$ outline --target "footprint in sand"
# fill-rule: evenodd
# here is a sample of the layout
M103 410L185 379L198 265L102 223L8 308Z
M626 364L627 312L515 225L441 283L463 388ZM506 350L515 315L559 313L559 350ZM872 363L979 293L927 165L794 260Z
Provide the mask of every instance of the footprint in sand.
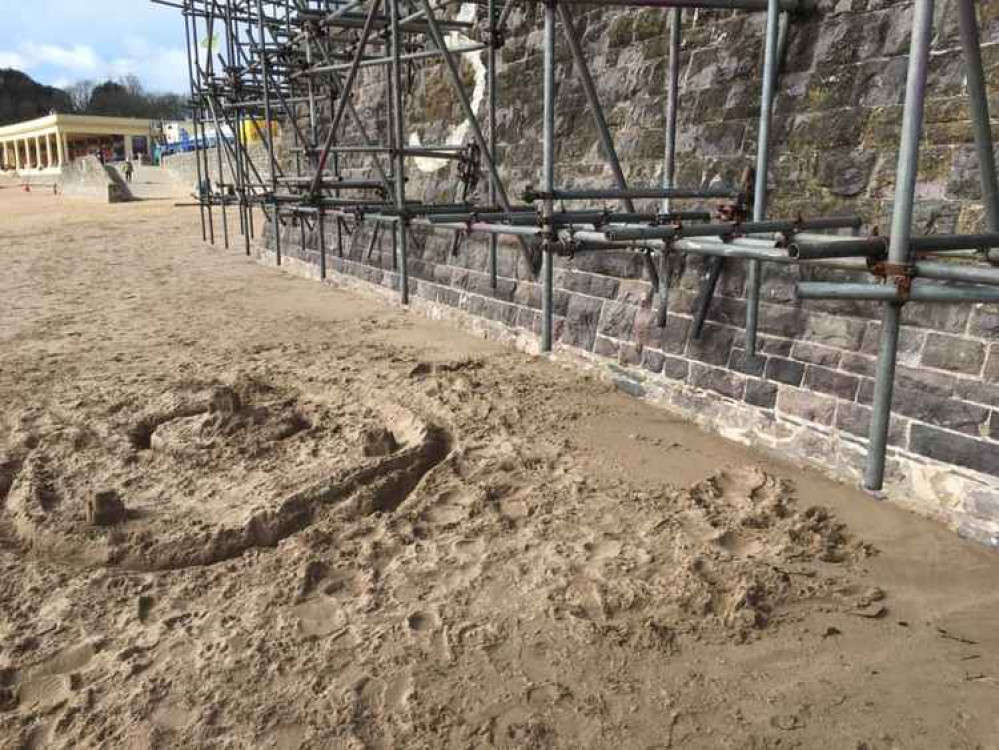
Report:
M341 605L334 599L323 596L319 596L296 605L292 609L292 615L296 620L297 629L305 636L316 637L329 635L345 627L347 623L347 617Z

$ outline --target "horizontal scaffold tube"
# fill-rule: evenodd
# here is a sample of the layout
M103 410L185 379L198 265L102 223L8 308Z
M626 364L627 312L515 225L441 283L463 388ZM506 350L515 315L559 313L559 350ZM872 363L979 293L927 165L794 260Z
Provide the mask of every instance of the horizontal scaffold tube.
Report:
M605 200L674 198L681 199L716 198L727 198L732 199L740 197L741 193L737 190L730 188L646 188L616 189L556 189L549 192L528 188L524 194L525 202L544 200Z
M553 225L562 226L580 223L593 224L593 225L624 224L635 222L707 221L711 219L711 214L707 212L688 211L663 214L647 214L606 212L596 211L573 211L569 212L556 212L552 217Z
M811 240L807 241L797 241L788 245L788 253L790 257L803 260L827 258L837 258L854 257L877 258L884 257L887 253L889 242L886 237L874 237L870 238L845 238L841 240L826 238L820 241Z
M634 227L613 228L606 231L607 239L613 241L647 239L665 239L677 237L701 237L780 232L793 232L806 229L824 229L853 228L859 226L862 220L858 217L842 217L805 221L772 221L739 223L731 222L694 226Z
M796 242L788 248L793 257L809 258L856 257L884 257L890 244L890 237L878 237L833 239L822 241L812 239ZM991 248L999 247L999 234L991 233L965 235L934 235L910 238L909 249L916 252L947 252L963 250L976 250L984 252Z
M894 285L883 284L814 282L800 282L796 288L798 299L810 299L853 300L887 302L902 302L973 303L977 302L994 303L999 302L999 289L985 286L948 286L933 284L914 284L907 292Z
M923 278L999 286L999 269L993 266L973 265L946 262L918 261L913 265L916 275Z
M309 75L316 76L338 71L349 70L351 63L337 63L317 66L292 75L292 78ZM438 50L425 50L420 52L408 53L400 56L400 61L413 61L443 56L442 52ZM380 65L389 65L392 61L392 57L375 57L362 59L358 67L364 67ZM452 48L448 50L453 54L467 54L481 51L487 48L486 45L468 45L461 47Z
M575 4L581 4L597 6L633 6L640 7L710 9L728 9L754 11L764 11L768 8L766 0L562 0ZM809 8L805 0L780 0L779 7L781 11L792 12L804 12ZM539 2L543 0L533 0Z

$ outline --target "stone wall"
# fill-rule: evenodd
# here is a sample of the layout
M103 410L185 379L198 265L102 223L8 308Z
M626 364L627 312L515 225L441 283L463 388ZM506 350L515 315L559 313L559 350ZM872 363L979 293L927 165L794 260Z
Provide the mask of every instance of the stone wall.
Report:
M193 152L175 154L163 157L162 166L170 175L173 180L192 192L196 191L198 180L197 154ZM260 144L251 144L248 148L248 154L263 180L270 180L270 164L268 151ZM213 183L219 183L219 156L217 148L211 148L207 150L208 174ZM222 154L222 175L226 184L235 184L235 179L227 158ZM204 169L204 160L201 167Z
M63 167L57 179L59 193L65 197L86 199L109 203L125 202L131 200L132 196L126 184L113 168L101 163L96 156L86 156L75 160Z
M749 361L743 350L745 268L729 262L701 341L690 338L691 315L704 271L699 258L685 259L664 329L654 325L655 299L639 258L625 253L602 253L557 262L556 337L559 354L593 363L627 391L665 403L710 429L793 459L810 462L847 481L859 480L865 454L880 310L870 303L797 302L793 294L794 281L850 278L845 272L766 266L761 311L761 357ZM912 5L888 0L821 1L814 15L792 24L777 104L774 165L769 177L772 217L861 214L870 226L886 226L890 213ZM911 305L905 308L886 490L890 498L947 522L969 537L999 546L999 310L994 306ZM685 12L679 182L686 187L734 180L754 159L763 14ZM592 69L629 181L640 186L660 182L667 14L652 10L576 13ZM454 247L453 234L418 232L409 263L415 307L438 316L450 311L479 331L523 343L540 331L540 292L513 243L500 243L499 288L489 287L487 244L476 236ZM938 2L915 225L918 233L975 230L983 221L952 1ZM501 71L500 156L512 195L539 179L541 97L540 13L533 5L515 12ZM558 55L558 185L611 184L580 87L563 48ZM452 134L461 117L438 65L418 73L409 101L413 131L427 144ZM390 238L383 236L368 253L370 229L361 226L338 258L334 238L327 238L330 271L384 287L396 287ZM983 48L991 91L999 95L999 1L982 2ZM412 168L407 188L410 196L442 201L455 198L450 168L428 173ZM314 272L318 263L317 238L288 225L283 252ZM359 98L374 126L384 121L378 74L368 72Z

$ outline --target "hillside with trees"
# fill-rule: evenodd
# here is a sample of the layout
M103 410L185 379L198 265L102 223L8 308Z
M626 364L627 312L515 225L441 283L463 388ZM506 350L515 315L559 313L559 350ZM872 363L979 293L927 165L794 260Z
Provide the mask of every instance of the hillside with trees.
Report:
M42 85L20 71L0 68L0 126L44 116L53 111L66 114L83 114L164 120L185 119L184 98L176 94L160 94L145 91L137 77L132 75L115 80L100 82L86 80L75 83L66 90Z
M69 94L61 89L42 85L20 71L9 69L0 69L0 126L47 115L52 111L65 112L73 111L73 103Z

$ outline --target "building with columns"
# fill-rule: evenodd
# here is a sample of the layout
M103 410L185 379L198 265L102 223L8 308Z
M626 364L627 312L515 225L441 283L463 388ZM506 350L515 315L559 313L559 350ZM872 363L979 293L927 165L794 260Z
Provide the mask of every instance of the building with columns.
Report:
M0 127L0 169L22 172L60 171L62 166L81 156L100 153L109 161L151 155L153 138L158 136L160 125L156 122L143 119L57 114L53 114L42 118Z

